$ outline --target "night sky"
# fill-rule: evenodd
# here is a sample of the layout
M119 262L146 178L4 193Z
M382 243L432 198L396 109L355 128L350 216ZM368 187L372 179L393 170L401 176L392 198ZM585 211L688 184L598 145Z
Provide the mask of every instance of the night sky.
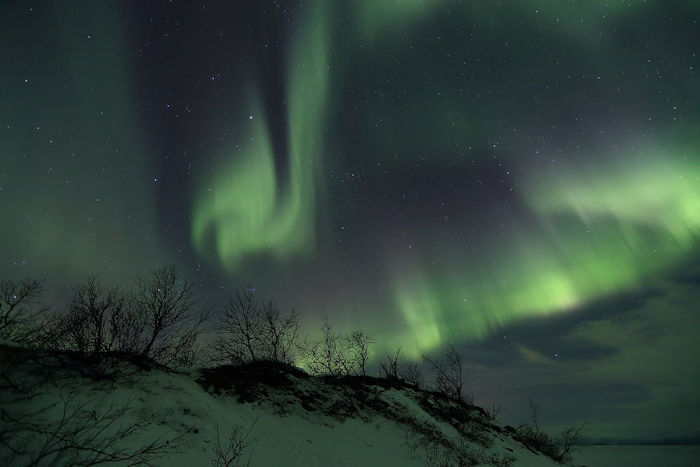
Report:
M45 278L46 298L60 305L74 284L95 273L106 283L132 284L134 277L170 263L197 284L199 303L221 303L225 295L249 284L284 310L296 308L309 331L315 331L324 312L339 331L364 330L376 336L376 357L401 347L403 357L418 359L452 341L469 361L469 388L478 403L503 405L505 422L525 422L529 396L543 405L542 424L553 429L584 421L587 436L650 439L697 436L700 411L700 87L699 81L700 3L693 1L648 0L526 1L373 0L284 2L263 0L222 2L14 1L0 4L0 271L3 278Z

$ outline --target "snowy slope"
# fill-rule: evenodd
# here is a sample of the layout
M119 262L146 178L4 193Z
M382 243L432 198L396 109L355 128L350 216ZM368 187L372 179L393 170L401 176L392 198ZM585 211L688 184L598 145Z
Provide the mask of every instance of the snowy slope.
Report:
M26 397L18 397L18 388L4 383L0 394L6 429L19 440L25 455L11 454L5 444L4 459L14 465L22 465L37 455L51 437L64 413L69 414L63 426L86 427L107 418L111 412L119 416L98 434L105 437L124 427L140 424L139 429L116 442L114 446L129 452L157 440L164 452L151 459L153 465L214 466L217 426L222 443L237 427L241 436L248 433L240 465L267 466L390 466L456 465L456 452L481 465L548 466L558 465L544 456L530 451L501 427L488 420L481 409L462 405L436 394L387 379L311 377L299 370L274 364L260 364L243 368L226 367L207 370L166 371L158 369L143 370L131 363L113 361L95 370L94 366L65 355L39 355L18 350L11 352L0 350L0 360L5 381L25 384ZM32 433L22 416L29 417L34 425L44 427L45 434ZM43 465L55 465L48 456ZM106 371L110 377L99 376Z

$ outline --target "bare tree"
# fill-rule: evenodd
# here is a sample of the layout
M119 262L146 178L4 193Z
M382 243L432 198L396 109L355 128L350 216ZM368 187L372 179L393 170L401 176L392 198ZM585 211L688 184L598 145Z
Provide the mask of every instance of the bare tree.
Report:
M237 292L235 296L229 297L225 308L223 321L218 327L218 332L214 342L213 348L218 357L231 363L238 364L257 360L259 351L262 325L252 287L245 290Z
M356 330L344 339L347 350L343 353L348 356L345 360L345 370L346 374L353 374L357 376L366 376L366 366L369 358L370 346L375 342L373 337L361 331Z
M496 421L498 417L502 410L500 405L495 404L491 404L485 408L485 410L489 420L494 421Z
M55 315L52 325L48 326L53 339L52 347L75 351L85 357L98 360L107 355L140 355L145 345L145 314L136 309L133 296L118 287L104 288L94 276L90 276L84 283L77 285L74 289L69 307L64 313Z
M217 335L212 346L214 358L236 364L240 364L260 360L269 360L291 364L295 361L293 353L298 335L299 323L298 314L293 310L285 316L270 302L259 304L256 298L252 286L242 291L238 291L235 296L229 297L224 313L224 318L217 328Z
M213 467L231 467L245 465L250 465L250 453L249 453L247 462L243 463L242 457L248 446L247 439L254 426L257 422L257 420L251 424L251 425L245 433L240 426L235 425L230 434L225 438L225 442L221 440L220 430L219 425L215 426L217 437L215 442L214 451L216 457L212 462Z
M581 437L581 431L583 430L584 424L572 426L564 430L560 435L557 441L559 452L558 454L560 463L571 463L575 449L575 446Z
M133 440L149 423L144 419L124 424L125 415L131 411L132 403L128 401L122 405L106 404L89 397L78 397L73 391L61 392L58 401L52 402L44 398L48 393L55 394L55 381L44 377L13 362L12 366L3 365L0 381L0 465L48 466L63 465L81 465L88 466L119 462L129 465L147 465L158 457L174 451L176 438L164 441L157 439L140 446L133 446ZM50 390L45 392L45 384L50 381Z
M446 439L440 432L426 431L419 431L414 428L405 432L403 445L409 449L409 457L414 460L419 460L427 466L458 466L462 467L482 465L509 467L515 462L516 458L508 454L489 453L463 438L455 440Z
M530 396L529 401L530 422L536 434L540 434L539 420L542 408L540 404L536 403Z
M541 452L561 464L571 463L575 445L580 438L580 434L584 425L572 426L564 430L556 439L540 429L540 414L542 410L541 404L536 403L530 396L529 401L530 422L521 425L516 429L515 438L530 448Z
M278 309L268 302L263 307L263 335L262 344L264 357L270 360L291 364L294 360L293 351L295 347L299 329L299 321L297 313L293 310L287 315L281 315Z
M386 355L384 361L380 362L380 376L386 378L396 380L400 380L399 371L399 355L402 348L398 348L394 356Z
M409 383L413 384L418 387L423 387L423 375L420 367L417 362L402 362L399 369L399 374L400 378Z
M423 383L423 376L419 364L416 362L400 362L399 357L401 349L399 347L393 356L387 355L384 361L380 363L380 376L396 380L402 380L420 387Z
M67 311L58 321L59 335L63 342L64 347L90 357L97 357L112 350L114 345L120 340L123 328L117 325L123 321L121 315L130 305L125 295L121 293L116 288L104 289L95 276L90 276L85 283L80 284L74 288L70 305Z
M435 386L436 390L456 400L467 402L471 402L464 392L464 387L466 379L466 372L463 365L461 356L452 344L448 344L443 355L442 360L435 360L425 356L423 358L429 365L433 371L435 376Z
M0 281L0 338L24 344L33 344L40 330L39 318L47 311L49 307L39 305L39 298L43 290L40 280L26 278L20 281L4 280Z
M316 341L310 342L306 340L298 345L301 355L311 374L317 375L321 374L334 375L340 375L344 373L344 366L343 362L345 359L341 342L341 336L334 331L332 325L329 323L327 315L324 315L321 330L321 339Z
M139 354L165 366L190 364L195 357L197 338L202 324L209 318L210 310L202 310L197 316L193 312L193 286L191 282L180 279L173 267L166 267L152 271L150 280L137 279L138 289L135 300L136 311L145 318L145 344Z
M146 332L146 315L136 307L135 300L133 294L119 291L112 311L109 317L110 343L109 347L110 351L125 355L138 355L145 346Z
M69 306L65 311L49 315L44 308L35 313L26 313L22 321L16 317L23 309L33 304L41 289L37 281L26 281L20 284L7 281L0 283L0 312L0 330L17 334L20 327L26 328L31 321L33 328L32 342L38 347L75 351L85 357L100 359L108 354L119 354L148 359L164 366L189 364L193 361L200 327L209 316L210 310L203 309L198 314L193 312L193 299L192 284L179 279L174 269L170 267L153 271L149 280L138 279L138 293L132 294L118 287L104 288L94 275L74 288Z
M373 337L361 331L354 331L349 335L343 335L335 332L326 315L324 315L321 330L321 339L310 343L306 340L298 346L300 352L305 363L312 374L343 375L366 376L366 366L369 359L370 347L374 342Z

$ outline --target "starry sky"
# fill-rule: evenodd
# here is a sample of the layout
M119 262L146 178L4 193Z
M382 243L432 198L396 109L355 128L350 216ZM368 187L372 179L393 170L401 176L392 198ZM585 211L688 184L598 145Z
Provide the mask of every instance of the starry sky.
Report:
M585 435L602 438L653 439L699 436L700 350L700 160L699 3L679 0L500 1L402 0L203 2L85 2L3 2L0 6L0 266L3 277L44 277L48 297L60 305L73 285L95 272L105 283L127 283L153 268L171 264L196 283L200 303L221 303L225 295L249 284L283 309L295 308L312 334L324 313L340 332L362 329L376 336L376 358L401 347L403 357L417 360L453 342L464 353L469 367L469 389L481 404L501 404L505 422L526 422L529 396L543 404L542 425L554 429L586 421Z

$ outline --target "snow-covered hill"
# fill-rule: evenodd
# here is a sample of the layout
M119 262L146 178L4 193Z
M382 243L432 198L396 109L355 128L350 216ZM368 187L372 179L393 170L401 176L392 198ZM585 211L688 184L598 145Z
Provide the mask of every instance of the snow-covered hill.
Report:
M369 377L311 377L299 369L275 363L258 363L240 367L171 371L155 368L143 362L131 362L120 359L107 359L98 364L85 362L69 354L41 353L2 345L0 352L3 379L0 395L3 425L0 431L0 464L21 466L38 459L38 465L94 464L100 461L116 461L118 465L143 464L181 466L236 465L271 466L405 466L444 465L545 466L557 465L550 459L513 438L513 430L491 421L483 410L416 387L403 382Z

